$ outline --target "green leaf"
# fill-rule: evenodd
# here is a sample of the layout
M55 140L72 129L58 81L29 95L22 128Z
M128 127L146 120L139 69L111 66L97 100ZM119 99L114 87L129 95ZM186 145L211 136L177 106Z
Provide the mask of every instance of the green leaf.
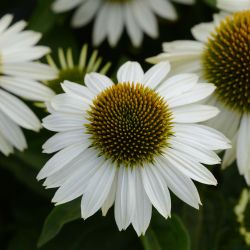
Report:
M41 32L44 34L51 30L53 26L54 26L56 22L57 16L56 14L52 12L51 7L52 1L50 0L40 0L38 1L37 2L37 6L32 15L29 21L29 29L30 29Z
M168 250L172 249L177 250L190 250L190 241L188 233L186 229L177 215L173 215L171 219L165 220L159 215L155 215L153 218L152 224L146 233L145 236L141 237L142 243L145 250Z
M153 229L151 228L150 227L147 231L146 235L141 237L142 243L145 250L162 250L162 249L159 244L159 242L155 233Z
M64 225L70 222L80 218L80 200L78 199L68 203L55 207L47 217L43 226L42 232L39 238L38 243L38 247L41 247L55 237L60 231Z
M214 8L216 8L216 6L217 0L204 0L205 3Z

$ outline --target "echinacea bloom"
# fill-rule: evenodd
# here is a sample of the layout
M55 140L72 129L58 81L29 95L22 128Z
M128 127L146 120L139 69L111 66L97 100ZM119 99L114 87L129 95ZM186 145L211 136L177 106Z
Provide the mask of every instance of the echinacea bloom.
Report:
M39 59L45 54L49 52L49 48L42 46L34 46L39 41L41 34L36 32L24 30L27 22L20 21L10 26L13 16L11 15L5 15L0 20L0 150L3 154L8 155L13 152L14 148L20 150L24 150L27 146L21 127L31 130L38 131L41 127L40 122L33 112L28 107L25 103L18 99L17 96L21 97L27 100L38 101L48 101L55 93L38 81L43 80L47 80L55 77L55 71L48 66L38 62L32 61Z
M248 0L217 0L217 7L222 10L229 12L235 12L239 11L246 10L250 9L250 1Z
M57 65L51 56L47 54L47 59L48 63L51 67L55 69L56 73L55 78L46 82L48 86L52 89L57 93L62 93L61 83L65 80L67 80L82 84L84 83L84 77L87 73L94 72L98 72L104 74L106 74L112 64L109 62L103 64L102 57L98 56L98 52L96 49L88 58L88 46L84 45L81 50L79 60L75 63L73 56L72 49L68 48L66 53L61 49L58 50L58 57L59 65Z
M93 43L96 47L103 42L107 36L108 41L111 46L115 46L120 38L124 28L125 28L134 46L139 46L142 42L144 33L153 38L158 37L158 28L156 15L166 19L173 20L177 19L177 14L172 3L168 0L70 0L55 0L52 6L53 12L61 13L72 9L77 8L72 19L72 26L77 28L85 25L95 18L93 32ZM195 0L173 0L176 2L186 4L193 4Z
M214 16L214 22L208 23L201 23L193 28L192 32L197 41L177 41L166 43L163 46L165 52L155 57L149 58L148 61L155 63L162 61L169 60L178 72L196 72L206 81L214 83L217 88L213 96L207 100L207 103L218 107L221 112L216 118L211 120L208 124L222 132L232 141L232 149L226 151L224 157L222 167L224 168L232 164L236 158L240 174L243 174L248 184L250 184L250 79L249 75L250 69L250 31L250 11L244 11L231 14L220 13Z
M150 222L152 209L152 204L164 218L170 217L171 203L169 189L185 202L198 209L201 202L196 188L192 180L211 185L216 185L217 181L212 174L201 163L211 165L220 163L219 157L212 151L230 147L229 142L222 134L213 129L196 123L204 121L218 114L217 108L195 103L211 94L215 88L213 84L198 83L198 77L194 74L180 74L167 78L170 68L169 63L164 62L156 65L144 73L139 63L135 62L127 62L120 67L117 74L117 85L107 77L98 73L90 73L85 76L85 86L66 81L61 85L66 93L55 96L51 101L52 110L50 115L43 120L43 126L47 129L58 133L43 144L44 153L57 153L47 162L38 175L38 180L46 178L44 185L48 188L58 188L52 201L57 204L65 203L81 196L81 216L85 219L91 216L101 208L104 216L114 202L115 218L119 230L125 230L131 223L138 235L144 234Z

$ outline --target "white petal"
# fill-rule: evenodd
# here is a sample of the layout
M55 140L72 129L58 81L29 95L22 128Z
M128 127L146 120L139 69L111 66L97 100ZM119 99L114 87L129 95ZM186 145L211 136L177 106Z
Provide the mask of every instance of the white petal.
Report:
M142 81L144 85L154 89L162 82L169 72L170 70L170 66L169 62L160 62L149 69L145 74Z
M6 156L7 156L12 153L14 152L13 147L11 145L5 138L2 134L0 130L0 152L1 152Z
M199 77L195 74L179 74L169 78L165 81L157 88L157 92L162 96L166 98L166 100L179 96L186 92L191 90L197 84L198 80Z
M234 136L239 127L241 116L241 115L234 111L226 107L219 102L213 96L206 102L210 105L216 106L220 111L220 113L214 118L210 120L205 123L207 126L212 127L218 130L224 134L230 139Z
M249 0L218 0L217 3L217 7L224 10L231 12L235 12L245 10L249 10L250 8L250 4Z
M185 202L191 206L197 209L199 208L199 204L201 204L199 195L197 190L194 184L190 178L186 176L174 166L170 163L166 157L160 157L157 161L159 164L158 168L162 173L170 190L178 197Z
M168 150L164 156L166 157L171 164L171 165L175 167L185 175L201 183L203 183L209 185L217 185L217 181L216 180L210 171L201 164L197 162L196 162L190 158L185 157L185 155L175 150L169 149Z
M129 3L125 3L124 5L125 17L125 23L127 31L128 34L131 40L133 45L136 47L140 46L142 42L143 38L143 33L136 21L132 11Z
M144 73L141 66L138 62L134 62L128 61L120 67L117 73L117 79L119 83L125 83L129 82L132 83L142 83Z
M54 109L59 112L69 113L73 113L81 115L89 108L89 104L88 104L79 98L74 98L73 96L66 94L58 94L60 95L56 95L51 101L51 104Z
M108 3L105 3L101 8L97 14L97 16L94 23L93 33L93 43L95 46L99 46L103 41L105 38L107 34L107 29L109 14L109 7Z
M110 3L109 8L109 14L107 30L108 34L108 38L109 44L113 47L116 45L120 37L121 37L124 25L124 21L123 6L122 4L115 4Z
M58 204L62 204L70 201L84 194L86 188L88 184L91 180L95 173L96 173L100 167L104 165L104 160L103 158L99 159L95 151L94 150L91 154L90 150L87 150L88 153L84 153L81 158L75 166L77 168L62 185L57 191L54 196L51 202L55 202L58 206ZM86 158L85 154L89 156Z
M156 17L154 15L151 9L148 5L144 3L144 1L137 0L131 2L131 7L134 14L135 18L137 21L142 30L151 37L155 39L158 35L158 29Z
M8 27L11 23L13 19L13 15L9 14L5 14L0 20L0 34L4 32Z
M73 130L84 129L84 124L87 124L88 122L85 117L85 115L69 114L57 113L53 113L53 115L50 115L44 118L43 121L43 127L44 127L49 130L57 132L60 132L69 130Z
M46 141L46 143L42 146L44 154L45 153L53 153L71 145L80 143L88 140L90 136L85 133L87 132L83 129L80 129L80 130L61 132L60 132L56 134Z
M51 99L55 94L50 88L41 83L31 79L21 78L22 77L6 76L1 76L0 79L0 86L10 92L16 95L24 98L28 100L37 101L47 101Z
M98 9L100 5L100 0L96 0L94 1L84 1L81 6L77 9L73 16L72 21L72 26L75 27L79 27L83 26L87 24L92 20Z
M27 144L23 133L21 129L7 116L4 113L0 112L0 131L9 142L15 147L19 150L22 151L27 147Z
M215 150L226 149L231 147L230 142L223 134L216 130L206 126L198 124L175 124L173 128L174 133L177 137L181 138L185 138L194 141L196 141L202 144L207 148L211 150Z
M174 108L172 109L173 115L173 121L177 123L193 123L205 121L210 119L213 117L214 117L219 114L219 110L215 107L204 105L200 105L190 104L190 105Z
M204 45L200 42L191 40L177 40L169 42L164 42L162 46L163 46L163 50L164 52L175 53L179 53L179 55L182 55L182 53L190 53L192 52L194 56L195 54L200 54L203 50L204 49Z
M206 148L200 143L193 140L176 137L172 137L169 141L170 145L171 143L171 148L173 148L177 150L178 151L185 153L195 160L205 164L211 165L220 163L220 158L213 151Z
M84 81L86 85L93 94L97 95L101 92L107 88L112 86L114 84L109 78L104 75L97 73L93 72L93 73L86 74Z
M135 207L135 177L134 173L129 167L119 166L117 187L115 203L115 217L116 223L120 231L124 229L125 230L131 222Z
M189 104L191 104L200 101L204 99L213 93L216 88L215 85L211 84L203 83L199 83L190 90L182 94L168 99L168 104L171 108Z
M117 176L118 171L116 171L116 174L113 180L112 187L111 185L110 191L105 201L102 206L102 215L105 216L106 216L107 213L110 208L111 208L114 203L116 195L117 186L118 174Z
M177 14L175 9L172 3L169 2L171 1L161 0L148 0L148 2L150 6L156 14L160 16L161 17L172 20L176 20L177 18Z
M61 169L68 163L76 157L86 149L89 145L86 143L78 143L80 144L75 144L63 149L57 153L48 161L47 162L41 170L38 175L37 178L39 180L43 179L51 175Z
M135 212L132 220L132 224L138 236L142 234L144 235L149 225L151 217L152 210L152 206L149 199L146 194L143 186L142 179L140 171L137 166L132 170L135 171Z
M202 42L206 43L207 42L209 37L214 30L215 30L215 26L213 22L208 22L210 23L202 23L194 26L191 30L192 33L195 39Z
M223 157L222 166L221 166L223 170L229 166L234 162L236 158L236 154L237 144L238 133L236 133L234 137L232 139L232 148L229 149L225 151L225 153ZM239 170L239 171L242 175L242 170L240 169ZM239 166L238 167L239 169Z
M6 74L16 76L23 77L36 80L51 80L56 78L57 76L57 71L53 68L47 65L37 62L24 62L20 63L12 63L10 64L6 63L1 66L2 67L2 71Z
M6 36L7 32L2 36L0 40L1 48L2 50L9 51L16 51L29 48L36 44L41 38L42 34L37 32L31 31L26 31L28 30L17 33L13 36Z
M84 192L84 194L81 201L81 212L82 218L86 219L98 211L104 203L110 191L116 171L116 166L113 165L111 161L106 161L104 165L99 168L91 178Z
M21 31L27 26L27 22L26 22L22 20L17 22L12 25L1 34L0 45L3 46L3 44L6 44L6 41L11 40L14 38L16 38Z
M66 189L62 190L62 194L67 194L64 192L69 192L68 195L72 195L72 192L73 188L76 192L77 194L77 190L74 187L70 181L74 182L78 177L87 175L88 171L93 171L102 164L104 163L104 159L102 162L97 156L96 151L90 149L86 149L85 151L80 154L63 167L63 168L59 170L53 174L47 177L43 184L47 188L52 188L59 187L64 185ZM79 181L84 181L84 186L86 183L86 179L79 178ZM83 184L79 187L83 190L82 188ZM80 195L84 192L82 191L81 191ZM96 164L94 166L94 168L92 164Z
M4 63L17 63L26 62L28 61L40 59L41 57L50 52L50 50L48 47L42 46L34 46L36 47L27 48L20 50L16 50L2 51L2 59Z
M250 157L250 116L247 112L246 114L244 114L241 121L239 130L238 134L237 145L237 153L236 151L237 157L237 164L239 169L241 173L246 173L244 172L249 171Z
M148 197L153 205L163 217L167 218L170 214L171 208L171 201L169 191L167 185L159 171L155 168L155 166L148 165L141 168L141 172L143 184L146 193Z
M41 125L38 119L32 111L24 103L14 96L4 91L0 90L0 110L13 120L15 122L19 125L25 128L37 131L40 129Z
M68 81L64 81L62 85L63 90L67 93L71 95L76 96L76 97L84 99L85 102L89 104L93 103L92 102L92 100L95 96L94 93L93 93L86 87L79 84Z

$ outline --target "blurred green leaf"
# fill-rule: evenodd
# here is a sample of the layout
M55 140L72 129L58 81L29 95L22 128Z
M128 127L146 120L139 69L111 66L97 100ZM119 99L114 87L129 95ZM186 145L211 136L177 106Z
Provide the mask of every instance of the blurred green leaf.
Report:
M144 247L145 250L162 250L162 248L160 246L156 235L152 228L148 228L146 235L141 237L142 243Z
M190 250L190 241L188 233L185 227L177 215L172 215L171 219L165 220L160 215L156 214L153 218L152 224L146 233L145 236L141 237L142 243L145 250Z
M40 32L44 34L48 32L48 31L52 29L56 22L57 16L56 14L52 12L51 7L52 0L40 0L38 1L37 2L37 6L35 10L33 12L31 17L29 21L29 28L36 31Z
M204 0L205 3L214 8L216 8L216 4L217 0Z
M65 224L80 218L80 200L78 199L73 201L72 202L61 205L58 206L53 209L46 219L40 236L38 242L38 247L41 247L55 237L60 231Z

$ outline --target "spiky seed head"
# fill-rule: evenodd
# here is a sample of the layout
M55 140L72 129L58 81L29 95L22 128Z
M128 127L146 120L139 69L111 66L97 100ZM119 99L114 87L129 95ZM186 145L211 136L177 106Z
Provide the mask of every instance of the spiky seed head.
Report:
M141 167L146 163L154 163L154 157L161 154L163 149L168 145L168 140L172 133L172 123L171 112L165 100L157 93L153 90L138 83L118 83L100 93L95 99L88 113L89 124L87 125L87 131L91 136L92 146L99 150L100 154L116 163L131 167L140 165Z
M221 102L233 109L242 112L250 112L250 11L242 11L244 12L239 12L227 17L220 23L212 34L208 41L202 58L205 79L215 84L217 88L215 92Z

